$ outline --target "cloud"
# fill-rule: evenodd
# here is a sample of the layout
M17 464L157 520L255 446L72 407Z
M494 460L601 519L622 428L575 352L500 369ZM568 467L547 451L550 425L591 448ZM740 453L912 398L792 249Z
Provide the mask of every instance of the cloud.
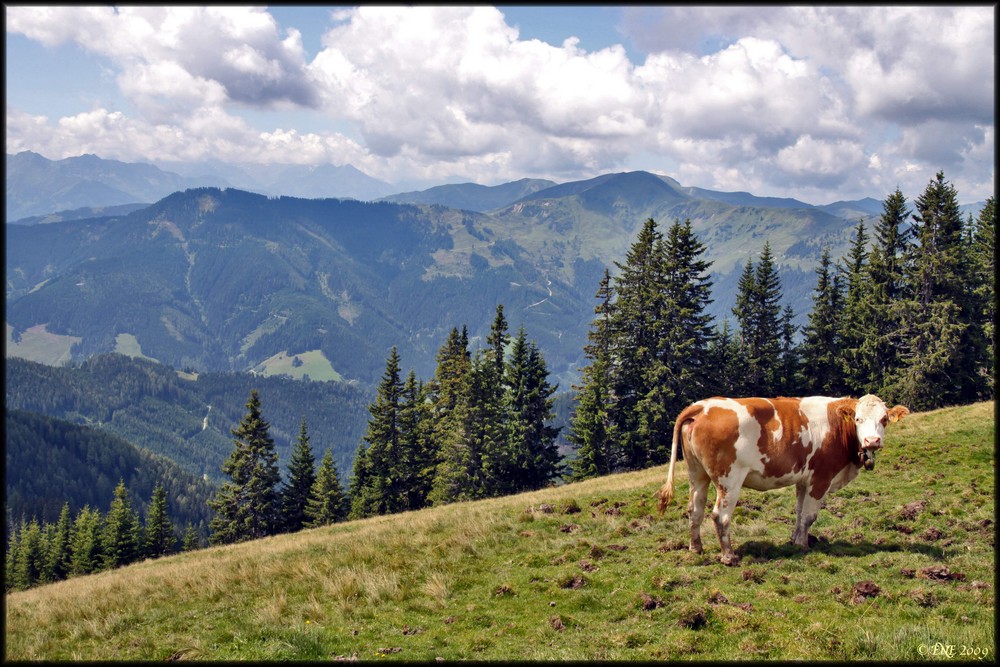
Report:
M920 188L940 167L954 171L954 182L992 193L994 150L994 18L989 7L624 7L621 31L647 54L642 63L632 62L621 44L586 52L572 35L559 45L521 37L495 7L366 6L332 11L319 53L307 61L298 29L279 27L266 9L242 7L7 7L7 29L51 46L72 41L104 60L131 108L126 114L94 108L63 119L45 120L8 108L8 151L20 145L52 156L90 152L120 159L191 159L350 164L384 180L454 178L494 184L527 176L568 180L626 168L635 152L675 167L673 175L686 184L804 198L844 198L882 194L895 186ZM330 127L355 126L354 138L320 128L308 133L287 126L279 112L309 110L330 119ZM253 109L256 125L273 116L273 126L252 127L240 114Z

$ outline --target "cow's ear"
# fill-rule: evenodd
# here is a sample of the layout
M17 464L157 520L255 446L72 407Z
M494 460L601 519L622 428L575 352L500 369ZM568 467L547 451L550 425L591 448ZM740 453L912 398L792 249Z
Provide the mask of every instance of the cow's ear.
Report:
M888 411L889 423L894 423L909 414L910 414L910 410L906 407L901 405L897 405Z
M855 411L854 404L849 403L847 404L838 406L836 409L837 414L843 418L846 423L853 423L855 416Z

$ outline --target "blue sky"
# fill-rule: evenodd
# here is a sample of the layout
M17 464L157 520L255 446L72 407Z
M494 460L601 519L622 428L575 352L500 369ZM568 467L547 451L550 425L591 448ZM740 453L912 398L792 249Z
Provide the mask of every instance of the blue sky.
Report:
M232 163L348 164L405 189L466 180L490 185L528 177L572 180L639 168L672 176L685 185L826 203L869 196L883 198L899 187L912 198L942 169L966 203L993 195L995 155L995 10L993 6L652 6L310 6L306 7L6 6L7 153L32 150L54 160L90 152L109 159L169 164L214 159Z

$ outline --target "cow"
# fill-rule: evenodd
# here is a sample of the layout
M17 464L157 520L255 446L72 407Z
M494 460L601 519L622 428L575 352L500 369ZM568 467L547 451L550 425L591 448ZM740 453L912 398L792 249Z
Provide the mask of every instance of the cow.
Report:
M874 465L874 453L882 447L885 427L910 413L904 405L888 408L878 396L866 395L859 399L822 397L788 398L710 398L693 403L680 412L674 427L670 461L666 480L659 492L659 513L672 501L674 468L680 439L689 475L690 551L703 552L700 532L710 480L718 491L712 514L722 549L721 562L733 566L739 561L732 548L729 533L732 514L743 487L764 491L795 485L797 491L796 520L791 542L807 551L810 527L816 519L824 497L851 482L863 467L870 470Z

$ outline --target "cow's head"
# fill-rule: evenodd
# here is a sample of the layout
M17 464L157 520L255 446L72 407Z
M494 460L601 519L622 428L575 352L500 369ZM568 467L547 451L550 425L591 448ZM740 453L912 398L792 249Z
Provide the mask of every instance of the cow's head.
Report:
M895 422L909 414L909 409L900 405L888 409L883 401L875 395L869 394L861 398L855 403L840 407L838 411L846 420L853 421L862 454L864 467L870 471L874 466L874 452L880 449L883 444L885 428L887 424Z

